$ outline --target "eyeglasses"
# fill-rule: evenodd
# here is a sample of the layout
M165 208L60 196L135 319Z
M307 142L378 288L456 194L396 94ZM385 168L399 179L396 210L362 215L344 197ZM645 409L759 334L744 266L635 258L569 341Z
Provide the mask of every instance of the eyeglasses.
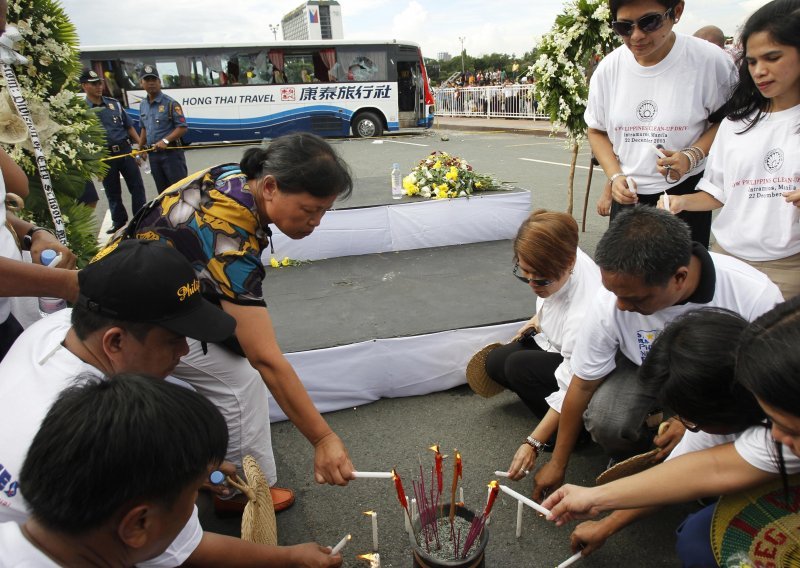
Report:
M523 282L527 284L532 284L538 287L546 287L552 284L554 280L534 278L528 278L520 274L521 270L518 263L515 263L512 273L516 278Z
M613 21L611 25L614 31L619 35L624 37L628 37L632 35L634 27L638 27L641 32L646 33L654 32L662 27L664 23L664 19L672 12L673 8L670 8L662 14L648 14L640 18L634 22L626 21Z
M687 430L693 433L696 433L700 431L699 425L696 423L687 420L680 416L677 416L677 418L683 425Z

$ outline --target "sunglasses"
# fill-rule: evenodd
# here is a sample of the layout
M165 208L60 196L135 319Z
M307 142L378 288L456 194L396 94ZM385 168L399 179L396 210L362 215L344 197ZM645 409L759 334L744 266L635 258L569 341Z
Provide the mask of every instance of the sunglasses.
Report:
M632 35L634 27L638 27L641 32L646 33L654 32L663 26L665 18L672 12L673 8L670 8L662 14L648 14L640 18L634 22L626 21L614 21L610 24L612 28L619 36L628 37Z
M520 274L521 270L518 263L515 263L512 273L516 278L523 282L527 284L532 284L538 287L546 287L552 284L555 280L544 279L534 278L528 278Z

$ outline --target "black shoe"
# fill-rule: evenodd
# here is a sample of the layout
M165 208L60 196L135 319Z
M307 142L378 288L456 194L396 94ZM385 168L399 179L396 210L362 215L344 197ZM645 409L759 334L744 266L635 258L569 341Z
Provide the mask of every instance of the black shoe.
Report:
M124 227L125 227L125 225L121 225L119 226L113 227L110 229L106 231L106 234L112 235Z

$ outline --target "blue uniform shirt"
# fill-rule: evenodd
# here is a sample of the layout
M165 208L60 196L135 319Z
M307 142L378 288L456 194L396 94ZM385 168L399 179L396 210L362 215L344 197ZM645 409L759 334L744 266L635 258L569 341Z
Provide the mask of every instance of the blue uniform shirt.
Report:
M151 103L147 97L143 98L140 104L140 119L142 127L146 129L146 145L153 145L158 141L166 137L176 128L180 126L187 126L185 117L179 104L172 98L161 92Z
M102 108L98 112L99 118L107 134L107 142L109 146L128 142L129 139L128 130L132 125L130 118L116 99L103 96L101 99L101 104L95 105L87 97L86 102L90 108Z

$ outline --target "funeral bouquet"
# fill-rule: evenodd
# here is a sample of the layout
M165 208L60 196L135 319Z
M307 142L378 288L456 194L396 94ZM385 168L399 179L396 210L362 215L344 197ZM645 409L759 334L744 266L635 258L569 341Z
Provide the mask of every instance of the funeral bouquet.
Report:
M478 174L464 159L439 151L435 151L420 162L403 181L403 193L408 196L437 199L443 199L468 196L477 191L488 191L509 189L490 175Z

